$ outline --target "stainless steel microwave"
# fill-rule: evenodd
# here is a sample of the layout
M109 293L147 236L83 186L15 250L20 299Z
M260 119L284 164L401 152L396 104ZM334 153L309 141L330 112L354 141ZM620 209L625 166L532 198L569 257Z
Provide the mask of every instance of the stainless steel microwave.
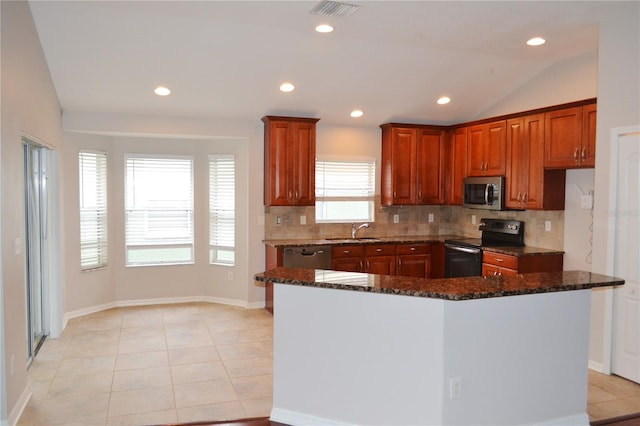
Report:
M463 203L463 207L490 210L504 210L505 176L494 176L492 177L468 177L464 179Z

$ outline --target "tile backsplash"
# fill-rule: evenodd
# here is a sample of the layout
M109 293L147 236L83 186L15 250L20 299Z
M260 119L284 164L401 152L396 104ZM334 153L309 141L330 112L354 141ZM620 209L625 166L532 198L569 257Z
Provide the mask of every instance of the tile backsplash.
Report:
M359 230L357 235L365 237L419 236L452 234L478 238L481 233L477 228L481 218L499 218L519 220L525 222L525 245L536 247L563 250L564 242L564 211L489 211L463 208L458 206L381 206L379 197L376 201L375 221L369 223L371 227ZM310 239L351 237L351 223L339 224L315 223L315 207L272 207L265 207L265 232L264 239ZM545 221L550 221L551 231L545 231ZM399 216L399 223L393 223L394 214ZM433 222L429 223L429 214L433 214ZM476 224L472 224L474 215L476 219ZM300 224L303 215L305 224Z

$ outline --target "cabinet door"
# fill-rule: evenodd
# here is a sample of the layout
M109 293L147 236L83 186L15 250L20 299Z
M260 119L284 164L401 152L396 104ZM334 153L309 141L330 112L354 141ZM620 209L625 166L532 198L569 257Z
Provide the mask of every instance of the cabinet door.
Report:
M595 167L596 137L596 128L597 106L596 104L592 104L583 106L582 117L582 140L581 165L584 167Z
M543 202L544 176L543 160L544 152L544 114L539 114L507 121L507 147L506 182L507 190L505 203L507 207L518 209L544 209Z
M427 254L421 255L398 255L397 260L396 275L400 276L422 278L431 278L431 255Z
M391 275L391 276L395 275L395 256L367 256L364 261L365 263L365 267L364 272L371 274Z
M415 200L416 134L415 129L409 128L393 128L391 132L392 133L391 144L391 179L392 183L391 188L392 192L393 204L404 205L415 204Z
M297 205L315 205L315 123L294 123L292 131L294 139L294 149L291 150L291 174L290 179L292 183L290 192L292 204Z
M476 125L468 128L467 135L467 176L483 176L485 167L485 142L486 138L485 135L485 125Z
M416 204L443 204L445 200L444 191L444 176L445 146L445 135L443 131L426 129L417 129L416 154L416 192L415 196Z
M545 154L544 167L549 168L575 168L580 166L582 123L582 106L549 112L545 114Z
M267 144L269 148L265 147L265 205L282 206L290 205L290 199L291 175L290 164L294 148L292 145L293 141L293 137L291 133L291 126L286 122L277 121L266 124L265 135L268 135Z
M336 258L332 259L331 268L333 270L351 272L362 272L364 267L363 258L361 257L346 257L342 258Z
M511 119L507 121L507 139L506 170L506 184L505 203L508 208L520 209L524 208L523 203L523 194L524 190L527 186L528 174L528 165L526 159L529 148L529 141L525 138L524 123L524 118Z
M486 128L485 133L486 137L485 146L485 165L484 174L488 176L500 176L505 175L505 162L506 140L506 122L503 120L486 124Z
M449 164L450 168L449 179L449 192L448 203L451 205L462 205L463 199L463 181L467 173L467 128L460 128L454 130L450 136L449 150L450 154L450 160Z

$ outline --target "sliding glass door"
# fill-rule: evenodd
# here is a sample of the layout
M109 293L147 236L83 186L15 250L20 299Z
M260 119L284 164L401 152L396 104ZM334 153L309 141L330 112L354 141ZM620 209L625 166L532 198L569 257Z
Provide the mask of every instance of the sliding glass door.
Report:
M28 325L28 353L30 360L34 358L39 348L48 334L48 256L47 245L48 217L47 176L47 149L27 139L23 139L24 146L25 196L25 220L26 228L25 232L26 264L26 286Z

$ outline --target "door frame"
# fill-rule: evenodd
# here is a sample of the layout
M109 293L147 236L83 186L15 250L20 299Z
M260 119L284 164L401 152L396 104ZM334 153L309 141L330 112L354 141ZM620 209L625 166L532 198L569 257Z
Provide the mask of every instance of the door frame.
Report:
M609 170L610 170L608 207L609 211L607 225L606 252L606 274L613 276L615 272L615 261L614 257L616 240L615 235L616 215L611 212L617 204L617 193L616 189L617 179L611 179L611 174L616 170L620 139L624 136L636 133L640 133L640 125L635 126L619 127L611 129L610 147L609 156ZM604 295L605 299L604 316L604 328L603 345L604 349L603 358L603 373L607 374L611 374L613 369L613 343L615 306L614 301L614 290L611 288L607 288Z

